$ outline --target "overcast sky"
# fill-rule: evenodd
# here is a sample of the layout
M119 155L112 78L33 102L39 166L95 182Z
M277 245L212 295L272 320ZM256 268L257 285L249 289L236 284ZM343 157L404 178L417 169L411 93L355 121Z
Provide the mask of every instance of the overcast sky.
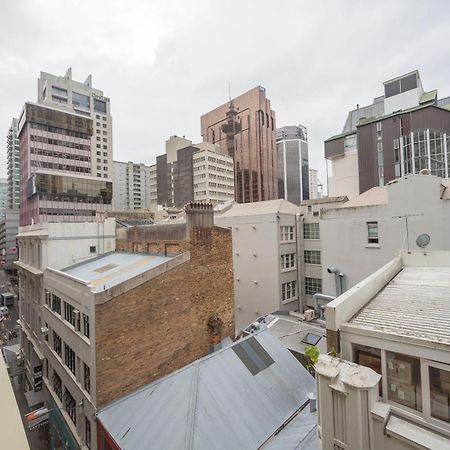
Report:
M0 130L4 137L2 147L6 149L6 136L12 117L18 115L25 101L35 101L37 97L37 80L40 71L63 75L68 67L72 67L74 80L84 81L88 74L93 75L93 85L110 98L113 121L114 160L154 163L156 155L164 153L164 142L171 134L184 135L196 142L200 141L200 115L227 101L229 80L233 97L259 84L265 87L277 118L277 126L302 124L308 127L310 166L319 170L319 178L325 182L324 139L341 131L349 110L369 103L382 92L382 81L419 68L425 90L439 88L439 97L450 96L450 1L343 1L291 1L239 0L216 1L184 0L106 1L84 0L17 0L0 2ZM5 151L1 152L0 176L6 174Z

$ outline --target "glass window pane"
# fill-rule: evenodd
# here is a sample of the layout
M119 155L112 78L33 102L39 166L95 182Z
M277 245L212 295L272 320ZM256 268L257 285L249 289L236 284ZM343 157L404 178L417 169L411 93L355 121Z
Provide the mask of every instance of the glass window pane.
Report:
M429 367L430 398L431 416L438 419L450 422L449 394L450 394L450 371L440 369L433 367Z

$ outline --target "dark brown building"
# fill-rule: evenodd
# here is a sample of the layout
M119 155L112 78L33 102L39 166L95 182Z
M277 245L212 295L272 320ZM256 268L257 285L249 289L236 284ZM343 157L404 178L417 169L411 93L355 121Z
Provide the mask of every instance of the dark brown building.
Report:
M277 164L275 134L276 130L275 113L271 108L270 102L263 87L258 86L205 114L201 118L201 131L203 140L220 146L222 153L234 157L235 185L235 198L237 202L242 203L269 200L278 198L277 179Z

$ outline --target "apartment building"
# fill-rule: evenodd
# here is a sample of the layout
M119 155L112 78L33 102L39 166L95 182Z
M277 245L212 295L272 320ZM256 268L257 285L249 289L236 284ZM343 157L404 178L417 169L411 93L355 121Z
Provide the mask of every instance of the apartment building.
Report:
M342 359L323 355L315 366L318 396L318 424L323 449L334 448L392 450L425 448L434 449L448 448L450 441L450 381L449 298L450 253L446 251L420 251L405 251L326 306L326 319L328 346L336 350Z
M304 200L308 200L310 196L309 169L308 160L308 144L306 127L300 125L298 126L287 126L276 129L277 160L278 180L278 193L279 197L298 205Z
M7 194L8 190L7 179L5 178L0 178L0 221L4 221L5 219L5 212L7 208L8 202L8 198Z
M15 272L16 269L14 263L17 259L18 255L18 248L16 238L18 232L19 222L19 210L15 209L7 209L5 213L5 218L4 222L0 222L0 251L4 260L4 269L9 272Z
M181 208L186 204L193 201L207 203L215 205L229 201L234 199L234 182L233 159L226 155L221 154L217 146L205 142L198 144L192 144L192 141L172 135L166 142L166 153L157 157L156 170L156 205ZM154 186L153 180L150 184Z
M94 221L96 211L106 211L112 209L112 180L104 178L100 179L92 175L91 144L93 122L90 118L42 104L26 103L19 119L20 163L20 225L24 226L39 222L72 221Z
M150 190L149 194L150 204L150 208L153 209L157 208L158 203L157 198L157 168L156 164L154 164L149 166L149 182Z
M124 162L114 161L113 197L114 210L121 211L147 209L150 207L150 166L146 165L142 163L138 164L130 161Z
M382 186L396 178L410 174L416 174L425 169L430 173L442 178L449 178L449 166L450 102L449 97L439 99L437 90L424 91L418 70L384 82L384 95L375 98L373 104L363 107L359 107L349 113L342 133L325 140L325 155L330 165L328 185L330 195L346 195L353 198L375 186Z
M113 149L112 118L110 112L110 99L104 96L103 91L92 87L92 75L89 75L83 83L73 80L71 67L64 76L53 75L42 71L38 80L38 102L47 105L90 118L92 122L92 135L90 139L90 144L92 168L92 176L109 179L113 179Z
M323 293L334 296L338 294L336 290L336 271L348 289L392 259L401 250L413 250L418 248L416 241L421 234L428 234L431 240L425 250L450 250L450 242L447 231L450 224L450 183L448 179L442 179L432 175L409 175L397 179L381 187L375 187L338 207L323 211L320 221L320 230L322 254ZM337 269L332 274L326 269Z
M18 132L18 119L14 118L13 119L7 135L7 207L11 209L19 209L20 203L20 164L19 160L20 154L20 150Z
M271 108L271 102L266 96L266 91L264 87L258 86L201 116L201 132L203 141L218 145L222 154L230 156L234 162L235 190L235 200L239 203L255 202L274 199L278 198L277 163L275 135L276 131L275 113Z

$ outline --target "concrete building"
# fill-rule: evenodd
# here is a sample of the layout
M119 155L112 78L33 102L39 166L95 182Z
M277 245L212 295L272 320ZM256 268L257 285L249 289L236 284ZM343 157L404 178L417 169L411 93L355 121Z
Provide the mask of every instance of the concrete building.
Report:
M113 197L114 209L120 211L147 209L150 207L150 167L142 163L124 162L114 161Z
M20 155L20 150L18 132L18 119L14 118L8 131L7 140L7 207L11 209L19 209L20 203L20 163L19 159Z
M306 127L300 125L298 126L286 126L276 130L277 159L278 181L278 196L298 205L304 200L308 200L310 196L309 167L308 162L308 149L307 132Z
M373 104L354 110L349 113L342 133L325 140L325 156L330 163L330 176L328 181L329 195L346 195L351 199L375 186L382 186L396 178L410 174L417 174L425 168L432 174L442 178L449 177L449 168L450 154L448 150L450 138L450 98L438 99L437 90L424 92L418 70L384 82L384 95L374 99Z
M142 450L150 448L163 449L257 449L312 450L318 448L316 416L309 406L309 395L314 389L314 379L277 339L266 329L222 349L192 363L173 373L105 406L98 414L99 430L98 441L112 450L127 449ZM236 411L247 411L251 406L252 412L240 414ZM132 410L140 413L130 414Z
M309 187L310 199L316 199L322 197L322 190L321 188L319 192L319 183L317 171L316 169L312 169L310 168L308 172L309 172ZM321 184L320 187L322 188Z
M7 190L8 188L7 183L7 179L5 178L0 178L0 221L4 221L5 219L5 212L7 208L8 203L7 196Z
M193 201L207 203L215 205L229 201L234 198L234 186L233 161L231 157L221 154L217 146L206 142L194 145L190 140L176 136L172 136L166 142L166 153L157 157L156 170L156 189L157 195L156 204L166 207L174 207L181 208L186 204ZM153 177L150 184L154 186Z
M158 204L157 197L157 168L156 164L154 164L149 166L149 182L150 190L149 194L150 202L150 207L153 211L153 209L157 209Z
M103 91L92 87L92 74L82 83L72 79L72 71L70 67L64 76L53 75L42 71L38 80L38 103L48 105L83 116L88 117L92 120L92 135L90 139L92 170L92 176L109 179L113 179L113 147L112 118L110 112L110 99L104 96Z
M450 242L447 231L450 226L450 181L430 175L409 175L393 181L382 187L375 187L354 199L344 203L339 207L321 212L320 233L321 238L323 278L322 293L336 296L335 274L327 272L327 268L335 268L342 274L347 290L362 279L380 268L395 256L399 250L418 249L416 240L420 234L428 234L431 239L425 250L450 250Z
M64 111L42 104L26 103L19 120L20 160L20 222L21 226L39 222L72 221L94 221L96 211L110 210L112 202L112 180L92 176L91 146L92 130L92 120L84 116Z
M276 126L275 119L275 113L271 108L270 100L266 96L265 87L257 86L249 91L212 110L201 117L201 132L203 141L218 145L221 153L234 158L235 194L235 200L239 203L255 202L274 199L278 198L277 163L275 135Z
M5 221L0 223L0 251L4 260L4 269L9 272L15 272L16 269L14 263L18 257L18 248L16 238L18 232L19 222L19 210L15 209L7 209L5 215Z
M446 251L405 251L326 306L326 319L328 346L333 347L343 359L321 356L316 366L318 402L318 422L323 449L336 448L386 450L424 449L448 449L450 441L450 339L449 299L450 253Z

